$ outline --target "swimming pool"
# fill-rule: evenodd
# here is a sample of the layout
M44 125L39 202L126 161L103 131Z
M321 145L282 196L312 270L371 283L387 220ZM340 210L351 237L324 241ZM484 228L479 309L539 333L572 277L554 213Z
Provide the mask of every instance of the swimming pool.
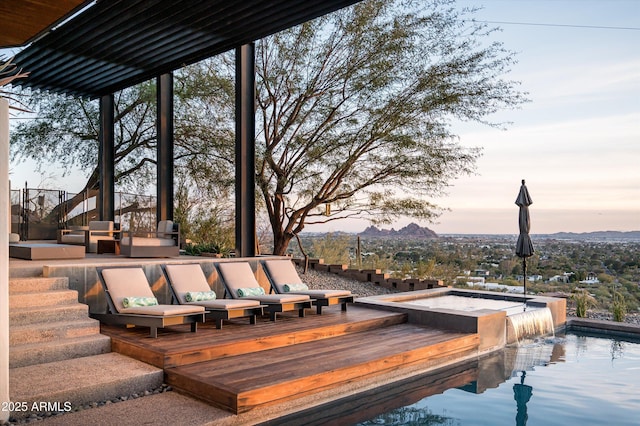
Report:
M479 366L477 377L461 386L456 385L413 403L396 408L357 423L361 426L378 425L516 425L638 425L640 415L640 343L618 340L575 333L571 333L554 338L545 339L516 348L505 348L496 360L495 355L479 362L506 366L502 380L495 373L496 369Z

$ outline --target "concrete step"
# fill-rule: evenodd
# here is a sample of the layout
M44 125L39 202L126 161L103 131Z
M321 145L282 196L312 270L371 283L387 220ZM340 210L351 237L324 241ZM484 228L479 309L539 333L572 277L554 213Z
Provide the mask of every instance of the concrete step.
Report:
M14 262L10 260L9 277L10 278L38 277L43 276L43 265L35 266L29 265L28 262L20 262L23 264L19 265L11 264Z
M78 304L78 298L77 291L73 290L55 290L36 293L20 293L9 295L9 305L11 309L30 307L32 306L45 307L56 305L74 304Z
M10 368L15 368L59 361L107 353L111 351L111 339L107 336L98 334L94 335L77 337L38 343L28 343L9 347L9 362Z
M38 292L44 292L54 290L63 290L68 289L68 277L29 277L27 278L13 278L9 280L9 294L11 295L21 293Z
M163 392L158 394L128 400L118 403L113 403L94 408L48 417L33 424L39 426L75 426L98 425L136 426L145 425L178 425L201 426L224 426L255 425L263 418L271 418L276 417L270 412L266 415L261 416L251 412L244 416L238 416L212 406L208 404L181 394L177 392Z
M9 332L10 346L14 346L22 344L49 342L55 340L100 334L100 326L99 321L89 318L68 321L61 321L32 324L11 327Z
M40 412L55 411L56 405L63 411L70 411L77 407L93 402L103 401L142 392L161 386L163 381L163 370L116 353L98 355L17 368L11 368L9 372L10 384L9 396L11 401L19 402L27 409L23 411L13 411L10 416L15 420L25 418ZM109 420L103 417L102 424L109 424ZM40 406L42 402L48 403L49 407ZM145 419L136 419L143 424Z
M32 307L27 307L17 308L10 305L9 317L10 327L31 324L53 322L58 321L83 320L88 318L88 306L79 303L74 304Z

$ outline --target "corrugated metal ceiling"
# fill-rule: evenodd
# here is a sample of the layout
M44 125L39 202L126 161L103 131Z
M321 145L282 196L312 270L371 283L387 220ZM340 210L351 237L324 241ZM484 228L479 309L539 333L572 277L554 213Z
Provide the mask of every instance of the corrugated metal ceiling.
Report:
M319 1L297 0L245 1L213 0L104 0L97 3L58 29L39 39L17 55L15 61L20 68L31 73L28 78L19 82L24 86L79 96L96 97L111 93L212 56L355 3L360 0L329 0Z

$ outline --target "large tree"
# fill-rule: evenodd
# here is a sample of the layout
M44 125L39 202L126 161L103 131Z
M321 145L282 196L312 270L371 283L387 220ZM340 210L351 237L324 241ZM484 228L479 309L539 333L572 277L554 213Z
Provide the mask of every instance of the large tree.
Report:
M486 117L499 109L515 107L524 100L515 83L502 78L513 61L513 55L497 43L483 43L491 30L469 18L473 11L455 9L453 1L401 1L367 0L354 6L259 41L257 50L259 142L256 178L273 228L274 254L284 254L292 238L304 229L305 225L362 215L376 222L386 222L401 215L430 220L439 211L430 199L444 190L457 175L472 172L479 150L462 148L451 129L451 120L469 120L487 123Z
M388 222L401 215L430 219L440 212L431 200L442 192L455 177L472 171L480 150L461 147L451 127L452 120L478 121L492 126L487 117L499 109L515 107L525 100L514 82L503 79L514 60L513 54L486 40L492 30L472 20L473 10L456 10L454 1L369 0L256 42L257 102L257 190L268 216L273 235L274 253L284 254L289 243L308 224L361 216L376 222ZM218 183L229 185L233 176L228 170L233 166L233 58L229 53L181 70L176 77L176 164L202 185ZM87 186L95 188L97 150L96 107L76 100L73 108L48 102L48 118L20 126L13 136L15 154L94 170ZM152 82L120 92L117 102L131 96L117 108L116 118L127 118L117 132L117 178L135 177L137 183L156 157L150 153L155 147ZM82 125L74 121L84 116Z

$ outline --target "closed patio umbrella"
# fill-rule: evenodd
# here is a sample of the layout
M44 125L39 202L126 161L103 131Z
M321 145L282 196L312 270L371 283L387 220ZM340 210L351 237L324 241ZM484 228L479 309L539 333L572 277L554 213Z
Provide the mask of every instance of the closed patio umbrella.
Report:
M531 198L525 185L525 180L523 179L518 196L515 202L515 204L519 206L519 235L516 246L516 255L523 259L523 281L525 301L524 304L524 310L526 310L526 282L527 276L526 263L526 259L532 256L534 252L533 245L529 235L530 227L530 219L528 206L532 204Z

